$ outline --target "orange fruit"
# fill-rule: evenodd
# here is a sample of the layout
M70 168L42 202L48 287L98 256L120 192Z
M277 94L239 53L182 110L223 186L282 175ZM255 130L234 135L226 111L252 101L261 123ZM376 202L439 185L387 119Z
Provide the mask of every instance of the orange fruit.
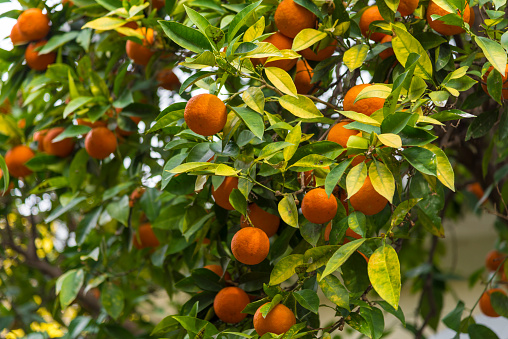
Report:
M308 63L304 60L298 60L296 66L296 72L294 82L298 94L308 94L314 86L311 82L313 75L313 70ZM318 89L316 88L313 92L314 92Z
M450 13L440 7L434 2L431 0L427 8L426 17L427 22L432 29L439 33L443 35L449 36L463 33L465 31L462 27L445 24L444 22L438 19L433 21L431 17L434 14L444 16ZM470 9L467 3L464 10L464 14L463 18L464 22L469 22L470 16Z
M490 317L499 317L500 315L496 312L492 306L491 301L491 294L495 292L499 292L505 295L507 295L505 291L499 288L491 288L483 293L479 301L479 306L482 313Z
M139 65L146 66L149 62L154 53L150 48L154 41L154 33L153 29L149 28L138 28L136 31L140 33L145 37L142 45L138 43L131 40L128 40L126 44L126 52L128 57L135 63Z
M145 193L146 189L142 187L138 187L132 192L129 198L129 207L133 207L136 201L140 199L143 195Z
M120 129L122 128L117 127L116 130L117 134L121 135L122 136L129 136L133 134L135 132L131 131L128 131ZM137 125L142 120L141 117L129 116L130 119Z
M308 192L303 198L301 207L302 213L307 220L313 223L317 224L321 224L326 223L330 221L334 218L337 211L337 202L335 196L331 195L329 198L328 196L323 188L315 188Z
M85 148L88 154L93 158L101 160L107 158L113 153L114 153L117 147L117 141L114 133L105 127L96 127L90 131L87 135L85 139Z
M361 84L353 87L347 92L344 98L343 107L344 111L353 111L364 114L369 116L373 113L379 109L383 108L384 103L386 99L373 97L359 100L355 103L356 96L367 86L373 86L370 84Z
M485 264L486 268L490 270L491 271L496 271L498 268L503 262L507 254L500 252L496 250L493 250L488 253L486 257Z
M359 131L345 128L344 126L348 125L351 122L347 121L341 121L332 127L328 133L327 140L340 144L342 147L347 148L347 142L350 136L361 134Z
M226 323L235 324L240 322L247 317L247 313L241 313L250 302L248 295L241 289L237 287L225 287L215 296L213 306L215 313L220 320Z
M25 163L34 157L34 153L29 147L22 145L18 145L6 152L5 157L5 161L10 174L14 177L21 178L25 177L31 174L33 172L25 166Z
M248 215L253 226L260 229L265 232L268 237L272 236L276 233L278 229L280 224L280 220L279 216L269 213L261 208L256 204L254 203L249 205L248 210ZM241 226L242 228L251 226L247 218L243 216L241 218Z
M171 90L172 91L177 90L180 88L181 84L177 76L173 73L172 69L165 68L160 71L159 71L156 77L157 80L159 85L163 88L167 90Z
M322 61L332 56L335 50L337 44L337 40L333 39L333 40L330 45L322 49L320 49L319 44L317 48L318 48L317 53L310 47L298 52L301 55L307 60L318 61Z
M21 119L17 122L17 126L21 129L24 129L26 126L26 119L23 118Z
M44 38L48 34L50 30L50 21L47 15L43 14L42 10L37 8L26 9L18 18L17 23L21 35L29 41L39 40Z
M311 12L307 9L291 0L284 0L279 3L274 15L274 20L277 27L281 33L290 38L295 38L300 31L307 28L315 28L317 21L316 15Z
M470 18L468 22L469 26L472 28L474 26L475 22L475 16L476 18L475 12L473 7L471 7L470 10Z
M77 120L76 118L77 125L82 125L87 126L93 128L91 129L98 127L105 127L107 126L107 122L102 120L94 121L96 122L91 122L91 121L86 119L78 118Z
M406 16L411 15L415 11L418 6L419 2L419 0L400 0L397 10L403 17Z
M383 210L388 202L388 200L378 193L374 188L372 184L369 176L367 176L360 190L353 195L349 199L351 204L354 209L361 212L366 215L373 215L378 213Z
M43 46L48 42L43 40L36 43L34 42L30 43L25 51L25 58L28 66L33 70L42 71L46 70L49 65L54 63L56 59L56 53L52 52L45 54L39 55L39 52L34 50L38 47Z
M251 60L254 66L260 64L264 64L265 67L277 67L282 69L288 72L297 63L297 59L288 59L272 61L267 63L266 64L267 58L252 58ZM293 40L279 32L277 32L262 41L270 43L280 50L287 49L291 49Z
M369 30L369 26L372 22L377 21L384 21L384 19L380 13L377 5L368 8L362 13L359 24L360 29L363 36L377 42L381 41L386 34L378 32L373 33Z
M13 27L11 31L10 36L11 41L14 46L27 44L29 40L24 36L22 34L19 29L17 22Z
M43 140L43 147L45 152L51 155L54 155L60 157L66 157L71 154L74 148L74 141L70 138L66 138L62 140L57 142L52 141L65 130L63 127L57 127L49 130Z
M165 0L151 0L152 7L158 10L162 9L165 5Z
M233 206L229 203L229 197L231 193L234 188L238 188L238 177L226 177L222 183L217 190L212 186L212 195L217 205L227 210L234 210Z
M48 131L47 129L43 129L45 130L41 130L34 133L33 138L34 141L38 142L38 150L42 152L43 150L44 152L44 146L43 142L44 138Z
M502 75L502 96L504 99L508 99L508 65L507 63L504 75ZM494 68L495 67L491 66L489 68L484 75L482 79L485 84L482 83L481 85L484 91L488 94L489 94L488 89L486 84L487 82L487 78L490 73Z
M152 248L159 247L160 243L152 229L151 224L145 223L139 227L137 234L133 234L133 244L137 249Z
M351 237L355 239L359 239L362 237L361 236L349 228L348 228L345 233L345 236L347 237ZM331 222L327 224L324 235L324 239L325 241L329 241L330 234L331 232L332 226ZM348 238L344 238L343 245L351 241Z
M217 96L210 94L200 94L193 97L187 102L184 112L184 119L190 129L196 133L205 136L213 135L221 131L225 125L227 120L227 109L225 104Z
M231 243L231 249L234 256L241 263L248 265L255 265L260 263L268 256L270 245L269 239L265 232L258 228L252 227L245 227L236 232Z
M223 271L222 267L219 265L207 265L202 268L208 269L215 273L216 274L220 277L222 277L224 272ZM224 280L232 280L230 275L226 270L226 272L224 275Z
M272 333L280 335L287 332L292 326L296 324L296 319L294 314L289 308L282 304L277 304L266 316L264 319L260 311L262 306L257 310L254 316L253 320L254 328L256 332L260 337L267 333Z
M379 56L382 60L386 59L391 56L394 55L394 51L392 47L391 47L384 50L380 53L379 52ZM393 36L387 35L379 42L382 43L390 42L392 41L392 37Z

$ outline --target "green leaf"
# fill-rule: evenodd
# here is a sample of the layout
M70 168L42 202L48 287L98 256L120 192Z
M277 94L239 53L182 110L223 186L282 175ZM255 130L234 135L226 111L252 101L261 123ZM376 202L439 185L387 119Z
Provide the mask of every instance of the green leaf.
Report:
M368 275L373 287L378 294L393 307L397 310L400 297L401 283L400 266L398 256L394 249L390 246L384 245L376 250L370 257L368 265Z
M313 101L309 98L302 95L297 95L297 97L292 96L288 95L285 95L279 98L279 102L281 106L296 116L303 119L311 119L316 118L323 117L322 113L319 111Z
M90 127L82 125L70 125L61 133L55 138L54 138L52 142L58 142L63 140L67 138L71 138L82 135L88 133L91 129Z
M63 309L67 308L77 296L79 291L83 285L84 279L84 272L82 269L76 270L77 269L66 272L57 279L56 286L56 293L59 294L59 298L61 307Z
M419 147L411 147L403 150L401 153L406 160L416 169L422 173L430 175L437 176L437 156L431 151L427 149Z
M316 292L312 290L308 289L303 289L292 293L294 294L293 295L299 304L303 307L307 309L316 314L318 314L319 308L319 298Z
M248 28L243 37L243 41L245 42L249 42L254 40L262 35L265 27L265 17L261 15L261 18L253 25Z
M402 223L406 216L409 212L421 199L410 199L400 203L393 212L391 220L391 225L389 231L390 231L395 227Z
M207 33L207 27L210 26L210 22L204 17L199 13L193 9L189 7L184 4L183 6L189 19L192 21L202 34L203 33L206 37Z
M324 295L334 304L347 310L350 310L349 303L349 294L347 290L336 276L332 275L329 275L319 281L319 285Z
M238 115L255 136L260 139L263 139L264 127L263 117L255 111L247 107L231 107Z
M237 32L244 26L251 15L262 2L263 1L258 1L258 2L248 5L237 14L230 23L229 26L227 38L227 41L230 42L235 38Z
M31 194L39 194L45 192L52 191L61 188L69 186L69 181L67 177L60 176L58 177L53 177L46 180L45 180L30 191Z
M101 303L106 311L112 318L117 319L121 314L123 310L125 301L124 300L124 294L121 288L116 285L112 283L108 283L103 285L101 292Z
M83 106L93 101L95 97L91 97L83 96L78 98L71 100L67 106L66 106L63 114L64 118L69 117L67 116Z
M102 212L102 206L98 206L86 214L83 218L79 223L77 227L76 234L76 241L78 245L82 245L91 231L93 229L97 226L99 218Z
M247 211L247 202L244 195L238 189L234 188L231 193L229 197L229 201L230 203L234 208L236 210L245 216Z
M492 110L490 111L484 112L477 116L469 126L466 135L465 141L469 141L472 137L473 139L482 137L488 133L493 127L497 120L498 116L498 110Z
M387 312L393 315L398 319L399 319L404 327L406 327L406 323L404 314L400 306L396 309L395 309L390 305L386 302L382 300L378 300L374 302L379 305Z
M343 58L344 63L348 68L351 72L363 65L363 63L366 59L369 48L367 45L355 45L349 49L345 52Z
M171 21L166 21L158 20L159 23L163 29L164 32L170 39L183 48L191 51L197 53L201 53L207 50L212 50L211 46L207 38L204 34L197 30L186 26L180 23Z
M79 33L75 31L70 31L72 32L65 33L61 35L55 35L49 39L47 43L43 46L39 52L39 56L40 55L46 54L53 51L59 47L62 46L70 41L74 40L77 37Z
M299 172L316 168L320 168L328 166L334 163L334 160L332 160L327 157L320 155L313 154L306 156L296 162L289 167L293 170Z
M327 33L316 30L316 29L307 28L302 30L297 34L293 40L292 46L292 50L297 52L303 50L312 46L316 43L322 40L327 37Z
M392 46L398 61L405 67L410 53L415 53L421 57L417 60L417 65L414 74L426 80L431 80L433 72L432 63L426 51L422 46L419 41L408 32L396 26L392 26L396 35L392 40Z
M363 161L351 169L346 178L346 189L348 193L348 200L352 196L358 192L363 185L366 179L367 175L367 166Z
M120 200L114 201L107 205L106 210L110 216L114 219L127 226L128 222L129 208L129 197L125 194Z
M495 292L491 294L490 293L490 298L493 309L501 316L507 318L508 316L508 296L506 296L506 294L499 292Z
M457 332L459 331L461 322L461 319L465 306L463 302L459 300L456 307L442 319L443 323L449 328Z
M347 169L353 160L353 158L348 158L340 163L340 164L332 169L328 174L325 180L325 191L329 197L330 197L334 189L344 174L346 169Z
M264 114L265 99L264 95L262 91L259 87L250 87L245 91L243 92L242 97L243 101L247 104L248 107L257 112L261 114Z
M475 41L482 50L484 54L488 60L496 70L500 73L504 75L506 70L507 58L507 53L499 43L495 41L488 38L479 36L475 36Z
M423 147L431 151L436 155L437 169L437 177L440 182L444 185L450 189L450 190L455 191L454 184L454 173L453 168L451 164L443 150L433 144L428 144Z
M260 153L257 159L258 161L262 160L266 158L269 158L278 152L286 147L290 146L293 144L283 141L285 142L278 142L270 143L263 148Z
M279 202L278 207L278 211L283 221L290 226L298 228L299 227L298 222L298 210L295 203L293 195L287 195Z
M59 206L52 211L52 212L45 220L46 223L49 223L55 220L63 214L65 213L86 199L86 197L81 196L82 197L74 197L74 198L64 206L63 205Z
M320 281L337 270L360 246L364 243L366 239L362 238L362 239L355 240L341 246L334 254L330 259L326 265L325 269L322 274Z
M178 329L179 323L174 319L172 315L166 317L157 324L150 334L152 336L160 336L171 331L176 330Z
M298 148L299 145L301 140L302 134L301 127L301 123L299 122L298 124L293 127L291 131L287 134L285 141L292 144L291 146L287 146L283 151L284 160L289 161L293 156Z
M295 98L297 98L297 92L296 87L290 75L285 71L277 67L267 67L264 69L266 75L268 79L277 89L286 94Z
M0 154L0 169L2 174L3 184L4 182L3 188L3 192L6 192L8 188L9 184L10 176L4 157Z
M335 245L325 245L323 246L313 247L306 251L304 255L304 262L309 262L310 259L313 262L307 268L307 272L312 272L325 265L332 256L341 246Z
M86 177L87 171L87 163L89 159L89 156L86 149L80 149L75 155L70 165L69 170L69 180L70 186L74 193L83 183Z
M489 328L483 325L479 324L471 324L467 329L467 333L469 334L470 338L471 339L499 339L499 337Z
M371 180L373 186L376 191L384 197L392 204L393 196L395 192L395 181L393 176L385 164L374 159L369 167L369 176Z
M270 285L272 286L277 285L287 280L292 277L295 273L296 267L303 264L303 258L304 258L303 254L293 254L283 258L276 264L272 271L270 275Z
M212 76L218 74L217 72L209 71L198 71L186 79L182 84L179 90L179 94L181 94L189 87L198 81ZM154 126L146 133L149 133L153 131L154 131Z

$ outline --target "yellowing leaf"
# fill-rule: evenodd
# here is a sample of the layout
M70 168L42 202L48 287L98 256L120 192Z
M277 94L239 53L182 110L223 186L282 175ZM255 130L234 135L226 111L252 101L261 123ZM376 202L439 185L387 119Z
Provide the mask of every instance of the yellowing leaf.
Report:
M284 93L292 96L296 98L297 96L297 92L296 87L290 75L285 71L277 67L266 67L265 70L266 75L270 82L279 90Z
M385 145L390 147L397 148L397 149L402 147L402 142L400 136L396 134L390 133L386 133L378 135L378 139Z
M279 102L281 106L290 112L294 115L300 118L307 119L317 118L323 116L321 112L317 108L312 100L302 95L298 95L296 98L292 96L286 95L279 98Z
M373 160L369 168L369 175L372 184L375 190L384 197L392 204L393 196L395 192L395 182L392 174L385 165L381 162Z
M391 86L386 85L376 84L377 85L368 86L361 90L360 92L355 99L355 103L359 100L374 97L386 99L390 94L392 90Z
M400 298L401 282L400 267L398 256L394 249L390 246L385 245L377 249L371 256L368 263L368 275L374 289L379 295L383 299L390 304L393 308L398 309L398 306Z
M264 42L260 42L256 43L258 47L252 51L246 54L246 57L251 58L261 58L273 56L282 56L282 53L275 46L270 43Z
M83 26L82 25L82 29L89 28L97 30L103 30L101 31L112 30L118 28L122 26L126 23L126 21L122 19L110 17L102 17L97 19L96 19L87 23Z
M265 100L264 94L263 93L259 87L250 87L245 91L243 92L242 97L243 101L246 103L248 107L259 113L263 114L264 110Z
M261 15L261 18L252 26L248 28L243 37L243 42L248 42L252 41L262 35L265 27L265 17Z
M380 126L381 124L380 122L364 114L352 111L337 111L341 114L345 116L350 119L366 124L376 126Z
M300 265L304 264L303 260L304 256L303 254L294 254L283 258L276 264L272 271L270 275L270 280L269 285L273 286L281 283L292 277L295 273L295 268Z
M348 199L359 191L359 190L363 185L366 179L367 175L367 166L363 161L351 169L346 178L346 189L348 193Z
M421 122L426 123L438 125L444 125L444 124L437 120L428 116L419 115L417 122Z
M437 176L438 180L453 191L455 191L454 184L454 172L452 167L446 155L442 149L433 144L427 144L422 147L432 151L436 155L437 167Z
M422 47L421 43L408 32L394 25L393 28L395 35L392 41L392 46L398 61L404 66L405 66L410 53L415 53L421 56L420 57L415 68L414 74L428 80L431 79L433 72L432 63L428 55L426 50Z
M298 228L298 211L294 199L293 195L288 195L283 198L279 203L278 208L279 213L283 221L290 226Z
M267 59L267 63L279 60L281 60L296 59L302 57L297 53L289 49L282 49L284 50L280 50L280 54L281 52L282 56L274 56L270 57Z
M292 48L293 51L300 51L305 49L324 39L327 35L326 33L313 29L308 28L300 31L296 36L293 41Z
M351 72L356 69L360 67L366 59L369 48L367 45L355 45L344 53L343 60L345 64Z

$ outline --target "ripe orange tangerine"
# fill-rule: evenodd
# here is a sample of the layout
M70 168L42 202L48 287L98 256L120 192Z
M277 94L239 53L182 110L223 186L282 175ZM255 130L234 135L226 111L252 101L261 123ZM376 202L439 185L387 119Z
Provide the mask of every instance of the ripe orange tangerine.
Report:
M216 295L214 301L213 306L215 313L219 319L226 323L235 324L241 322L247 315L247 313L241 313L250 302L248 295L241 289L237 287L225 287Z
M268 256L270 245L269 239L265 232L258 228L252 227L246 227L240 229L234 236L231 243L231 249L234 256L241 263L248 265L255 265L260 263Z
M133 234L133 246L140 250L146 248L153 248L157 247L161 244L153 231L151 224L145 223L139 227L137 234ZM139 235L139 240L138 238Z
M330 221L334 218L337 211L337 203L336 199L332 194L329 198L324 188L316 188L306 193L304 197L302 203L301 210L302 208L302 213L306 219L313 223L317 224L321 224L326 223Z
M328 133L327 140L340 144L342 147L347 148L347 142L351 136L356 135L360 135L361 137L361 132L352 129L348 129L344 127L350 123L350 121L341 121L332 127Z
M307 60L316 61L322 61L332 56L334 52L337 45L337 40L333 39L331 43L326 47L317 50L317 54L312 48L312 46L303 50L298 52L301 55Z
M382 211L388 202L388 200L378 193L374 188L372 184L369 176L367 176L360 190L353 195L349 199L351 204L354 209L361 212L366 215L373 215L378 213Z
M46 70L49 65L54 63L56 59L56 53L52 52L45 54L39 54L39 52L34 50L37 48L46 45L47 41L43 40L36 43L34 42L30 43L25 51L25 58L28 66L33 70L42 71Z
M503 253L496 250L491 250L487 255L485 261L485 265L488 270L492 271L496 271L501 264L503 264L504 259L508 256L508 254Z
M298 60L296 66L296 72L294 82L298 94L308 94L314 86L311 82L314 73L312 67L304 60ZM316 88L314 92L318 89Z
M135 63L139 65L146 66L149 62L154 53L151 49L151 47L154 42L154 33L153 29L149 28L138 28L136 31L140 33L145 37L143 40L143 44L140 44L129 39L126 44L126 52L129 58Z
M436 20L432 20L431 16L435 14L440 16L444 16L450 13L444 9L438 6L435 2L431 0L427 8L426 17L427 22L432 29L439 33L443 35L449 36L463 33L465 30L459 26L449 25L438 19ZM467 3L464 10L463 21L465 22L469 22L470 16L470 9Z
M50 30L50 21L47 15L43 14L42 10L37 8L31 8L26 10L18 17L17 24L20 32L23 37L29 41L39 40L44 38L48 34Z
M406 16L411 15L415 11L418 6L419 2L419 0L400 0L397 10L403 17Z
M253 226L260 229L265 232L268 237L272 236L276 233L278 229L280 224L280 220L279 216L269 213L261 208L256 204L254 203L249 205L248 210L248 215ZM241 226L242 228L251 226L247 218L243 216L241 218Z
M5 157L5 161L8 169L11 176L19 178L25 177L31 174L33 172L25 166L25 163L34 157L35 153L28 147L24 145L18 145L6 152Z
M234 188L238 188L238 177L226 177L220 186L216 190L212 185L212 195L217 205L227 210L234 210L233 206L229 203L229 197L231 193Z
M11 41L14 46L23 45L29 42L29 40L24 36L22 34L19 29L17 22L12 28L10 35L10 37Z
M174 73L172 69L166 68L158 72L156 78L158 82L159 86L167 90L171 90L172 91L177 90L180 88L181 84L178 78Z
M491 294L495 292L499 292L505 295L507 295L505 291L499 288L492 288L483 293L479 301L479 306L482 313L490 317L499 317L500 315L496 312L492 306L491 301Z
M49 130L43 140L43 147L45 152L51 155L54 155L60 157L66 157L71 154L74 148L75 142L70 138L66 138L62 140L57 142L52 141L65 130L63 127L57 127Z
M106 158L116 151L117 145L117 141L114 133L105 127L96 127L90 131L87 135L85 139L85 148L88 154L93 158L101 160Z
M391 47L384 50L380 53L379 52L379 57L383 60L395 54L393 48ZM392 36L388 35L387 35L379 42L382 43L391 42L392 40Z
M361 84L355 86L348 90L344 98L343 107L345 111L353 111L364 114L369 116L376 111L382 108L386 99L374 97L366 98L359 100L355 103L356 98L361 91L365 88L373 85L369 84Z
M190 129L196 133L205 136L213 135L223 130L227 120L227 109L225 104L217 96L210 94L200 94L191 98L187 103L184 112L184 119Z
M224 272L223 271L222 267L219 265L207 265L202 268L204 268L210 270L216 274L220 277L222 277ZM225 275L224 273L224 280L228 280L228 281L232 280L230 275L229 272L226 271Z
M296 324L296 319L294 314L289 308L282 304L277 304L266 316L264 319L260 311L262 306L257 310L254 316L253 323L256 332L260 337L267 333L272 333L280 335L287 332L292 326Z
M384 19L380 13L377 5L368 8L362 13L359 24L361 32L363 36L377 42L381 41L386 34L378 32L373 32L373 33L369 30L369 26L372 22L377 21L384 21Z
M502 75L502 96L504 99L508 99L508 65L507 63L504 75ZM482 79L485 84L482 83L481 85L483 89L486 93L490 95L488 91L487 84L486 86L488 76L490 73L494 68L495 67L491 66L489 68L484 75Z
M296 3L292 0L283 0L278 6L274 15L274 20L277 27L281 33L290 38L295 38L300 31L307 28L315 28L317 21L316 15L304 7Z

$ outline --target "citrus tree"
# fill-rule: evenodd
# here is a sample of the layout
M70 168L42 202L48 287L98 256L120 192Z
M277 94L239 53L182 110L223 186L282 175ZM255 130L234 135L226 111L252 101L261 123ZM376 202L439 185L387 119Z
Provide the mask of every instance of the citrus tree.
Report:
M7 337L122 338L338 338L356 331L369 338L379 338L393 329L385 327L385 317L395 317L412 337L421 338L428 327L435 329L440 323L474 338L497 338L491 329L476 323L472 315L477 305L485 315L508 317L507 279L508 201L507 14L505 0L381 0L377 1L269 0L252 1L174 0L79 0L58 2L21 0L23 11L13 10L2 15L18 20L10 35L14 49L0 51L1 84L0 145L0 240L0 332ZM440 266L439 239L445 237L443 219L457 219L473 208L496 215L499 242L469 282L485 286L475 305L458 304L450 314L442 314L443 295L449 291L449 276ZM407 322L399 303L402 282L420 294L416 322ZM163 296L170 297L163 307L166 318L154 322L146 310ZM330 324L319 318L325 310L336 314Z

